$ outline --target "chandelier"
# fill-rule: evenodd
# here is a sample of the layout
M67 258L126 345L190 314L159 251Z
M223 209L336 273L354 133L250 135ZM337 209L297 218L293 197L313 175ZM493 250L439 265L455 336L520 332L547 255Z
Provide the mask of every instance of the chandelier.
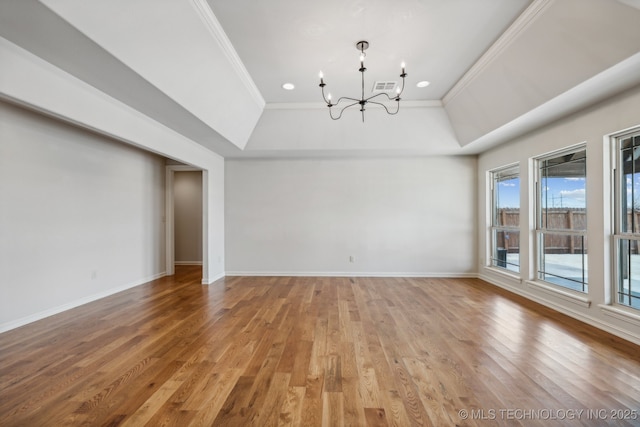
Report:
M362 114L362 120L364 123L364 118L365 106L369 103L382 106L389 115L394 115L399 112L401 96L404 89L406 73L404 61L401 65L401 70L402 86L396 88L396 94L393 98L385 92L379 93L366 98L364 97L365 91L364 74L366 70L364 65L365 51L369 46L368 41L360 41L356 43L356 47L360 52L360 67L358 71L361 73L361 96L359 99L348 97L340 97L336 103L332 103L332 98L330 92L326 97L324 89L326 85L324 81L322 72L319 73L320 81L319 87L321 88L323 98L329 109L331 119L336 120L340 119L344 111L348 108L356 105L360 105L360 111ZM384 104L373 100L378 97L384 97L389 101L396 101L396 106L395 111L391 110ZM338 105L343 101L353 101L353 102L341 108ZM333 107L339 108L339 113L334 118Z

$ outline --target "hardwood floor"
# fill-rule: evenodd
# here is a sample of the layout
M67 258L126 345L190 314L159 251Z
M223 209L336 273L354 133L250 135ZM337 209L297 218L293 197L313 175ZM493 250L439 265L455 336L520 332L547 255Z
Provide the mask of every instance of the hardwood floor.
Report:
M0 426L106 425L111 426L211 425L232 426L302 425L306 426L463 425L640 425L640 347L529 302L476 279L230 277L209 286L200 286L200 268L178 266L176 276L164 278L0 335Z

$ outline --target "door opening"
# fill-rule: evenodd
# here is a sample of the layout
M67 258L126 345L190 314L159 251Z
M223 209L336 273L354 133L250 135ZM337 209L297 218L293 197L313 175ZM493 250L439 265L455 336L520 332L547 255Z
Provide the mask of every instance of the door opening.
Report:
M203 281L207 276L207 264L205 258L207 241L205 209L207 198L204 182L205 173L200 169L189 166L179 165L166 165L165 225L166 275L175 275L175 265L191 265L198 264L203 266Z

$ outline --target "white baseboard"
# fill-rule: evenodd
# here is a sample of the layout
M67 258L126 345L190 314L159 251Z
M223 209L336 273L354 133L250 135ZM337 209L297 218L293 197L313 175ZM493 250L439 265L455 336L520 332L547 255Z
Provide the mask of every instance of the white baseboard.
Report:
M227 276L263 276L267 277L276 276L311 277L405 277L428 278L479 278L493 285L523 297L588 324L634 343L640 345L640 337L623 329L618 326L584 314L559 304L554 301L529 293L496 278L485 274L469 273L407 273L367 272L310 272L288 271L227 271L210 278L203 278L202 284L208 285ZM165 276L165 271L139 280L95 294L18 319L0 324L0 333L8 331L65 311L149 282Z
M202 261L174 261L174 265L202 265Z
M575 319L634 343L640 345L640 336L634 334L626 330L622 329L616 325L587 315L551 300L522 290L508 284L494 277L484 274L479 274L479 278L491 284L540 304L553 310L571 317Z
M404 277L427 278L478 278L478 273L443 273L389 272L311 272L289 271L227 271L225 276L263 276L267 277L276 276L307 277Z
M218 280L219 280L225 277L227 275L223 272L217 275L212 277L213 278L203 278L202 280L202 284L204 285L208 285L212 284Z
M11 321L0 324L0 333L8 331L51 316L77 307L123 291L149 282L165 276L167 272L162 272L118 287L117 287L95 294L55 307L27 316Z

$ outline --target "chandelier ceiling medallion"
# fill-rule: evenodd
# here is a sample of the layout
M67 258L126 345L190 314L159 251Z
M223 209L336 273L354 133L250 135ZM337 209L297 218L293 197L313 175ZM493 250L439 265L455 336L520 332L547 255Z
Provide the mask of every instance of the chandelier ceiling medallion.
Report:
M360 41L356 43L356 47L360 52L360 67L358 71L361 73L361 96L359 99L348 97L340 97L336 103L332 103L332 98L330 92L326 97L324 89L326 85L322 71L319 75L320 79L320 86L322 92L322 96L329 109L331 119L336 120L340 119L344 111L348 108L356 105L360 105L360 110L362 114L362 121L364 122L365 105L369 103L382 106L389 115L394 115L399 112L401 96L404 89L406 73L404 61L401 65L401 70L402 86L396 88L396 94L393 98L385 92L378 93L369 97L365 98L365 90L364 75L366 68L364 65L365 51L369 46L368 41ZM373 100L378 97L386 97L388 101L396 101L396 106L395 111L391 110L384 104ZM353 102L341 108L338 105L343 101L353 101ZM333 107L339 108L339 113L334 118Z

